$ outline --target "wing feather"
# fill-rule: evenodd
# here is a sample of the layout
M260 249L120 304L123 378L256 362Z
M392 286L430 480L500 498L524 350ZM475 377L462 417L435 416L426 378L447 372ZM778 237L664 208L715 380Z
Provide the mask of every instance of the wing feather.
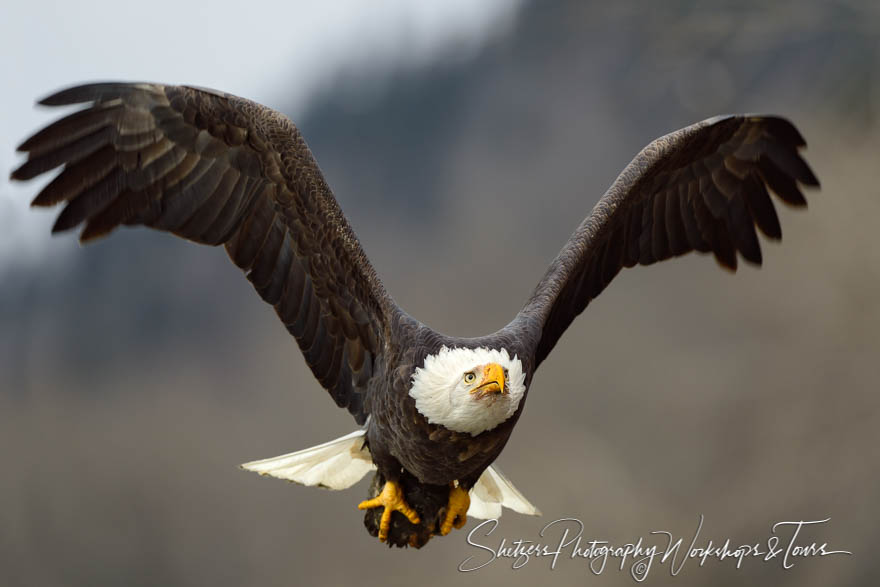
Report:
M797 151L806 144L797 129L785 119L765 116L729 116L707 120L657 139L643 149L626 168L565 245L520 313L507 328L524 334L535 346L535 368L547 356L567 327L594 297L598 296L623 266L646 265L691 251L712 252L720 266L736 271L738 255L749 262L760 266L762 258L756 227L769 238L781 238L780 224L767 188L793 207L807 205L799 185L818 186L818 180Z
M381 357L397 307L390 300L351 230L300 133L286 117L259 104L218 92L186 87L114 82L83 85L63 90L40 101L48 106L89 103L85 108L48 125L19 146L29 157L11 176L24 181L63 165L63 171L34 198L34 206L64 205L52 231L57 232L85 225L79 237L85 242L107 234L120 225L143 224L202 244L224 245L232 261L245 272L259 294L273 306L298 343L311 370L339 405L348 408L359 423L365 421L369 406L366 396L374 362Z

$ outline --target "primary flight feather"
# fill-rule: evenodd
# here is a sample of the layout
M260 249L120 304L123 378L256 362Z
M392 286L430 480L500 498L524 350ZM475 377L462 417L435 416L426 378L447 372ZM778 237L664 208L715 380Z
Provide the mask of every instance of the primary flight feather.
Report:
M768 189L790 205L806 205L799 185L819 186L817 180L797 151L806 144L792 123L772 116L727 116L706 120L654 140L628 165L561 250L518 315L505 327L490 335L468 339L443 336L404 313L387 294L338 205L301 134L287 117L255 102L212 90L145 83L98 83L69 88L40 101L46 105L90 104L33 135L18 147L29 155L11 178L24 181L63 165L63 171L34 198L33 206L64 205L52 232L83 226L79 239L85 242L109 233L119 225L147 225L202 244L222 245L293 335L314 375L339 406L347 409L364 429L311 449L243 465L248 469L307 484L344 489L375 467L378 471L369 499L358 506L367 511L367 525L389 544L421 546L432 536L463 525L468 515L498 516L502 505L533 515L538 512L493 465L521 413L534 373L573 320L622 268L653 263L692 251L711 252L722 266L735 270L738 256L760 266L762 258L756 228L770 238L781 238L780 225Z

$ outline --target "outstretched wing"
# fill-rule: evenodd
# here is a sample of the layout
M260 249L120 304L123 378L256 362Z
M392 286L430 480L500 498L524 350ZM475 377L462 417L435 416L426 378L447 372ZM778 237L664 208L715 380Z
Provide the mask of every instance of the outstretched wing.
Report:
M781 228L767 188L791 206L807 205L797 183L818 186L818 180L797 152L806 143L793 125L782 118L759 116L731 116L713 118L663 136L649 144L628 165L562 249L511 326L526 333L537 344L535 368L545 359L567 327L625 266L647 265L692 251L712 252L720 265L735 271L738 253L747 261L760 266L762 258L755 227L772 239L781 239Z
M64 164L64 170L35 197L33 206L64 205L52 232L67 230L85 224L79 239L86 241L107 234L119 225L144 224L209 246L223 244L232 260L242 269L264 300L273 305L284 324L295 337L311 370L341 408L346 406L360 424L366 419L365 395L375 362L380 356L396 307L387 295L330 190L301 134L287 117L254 102L210 90L142 83L98 83L67 89L40 101L51 106L91 102L90 106L52 124L25 141L18 150L28 152L28 160L12 173L12 179L27 180Z

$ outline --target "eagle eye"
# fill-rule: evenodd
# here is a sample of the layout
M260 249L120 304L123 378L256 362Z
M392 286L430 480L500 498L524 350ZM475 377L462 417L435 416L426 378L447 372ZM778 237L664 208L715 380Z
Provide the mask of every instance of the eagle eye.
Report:
M473 383L476 379L476 375L472 372L467 372L469 373L465 373L464 378L463 377L465 384L469 384Z

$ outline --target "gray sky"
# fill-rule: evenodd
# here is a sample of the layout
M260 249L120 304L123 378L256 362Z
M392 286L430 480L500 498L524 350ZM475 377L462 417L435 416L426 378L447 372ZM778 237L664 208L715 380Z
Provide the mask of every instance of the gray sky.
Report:
M48 1L20 2L5 8L0 28L0 77L4 82L4 103L0 113L0 255L0 271L17 259L33 265L74 249L54 246L47 234L55 212L28 211L28 201L47 180L16 185L8 182L8 173L22 158L13 150L27 135L54 119L58 112L32 106L36 100L59 88L81 82L106 79L159 81L214 87L273 106L294 104L300 113L317 90L341 76L382 75L402 68L422 66L434 60L462 57L478 49L490 36L504 30L513 20L520 0L445 0L441 2L412 2L405 0L336 0L332 2L215 0L209 3L189 3L178 0L155 0L129 7L115 0L92 0L85 2Z

